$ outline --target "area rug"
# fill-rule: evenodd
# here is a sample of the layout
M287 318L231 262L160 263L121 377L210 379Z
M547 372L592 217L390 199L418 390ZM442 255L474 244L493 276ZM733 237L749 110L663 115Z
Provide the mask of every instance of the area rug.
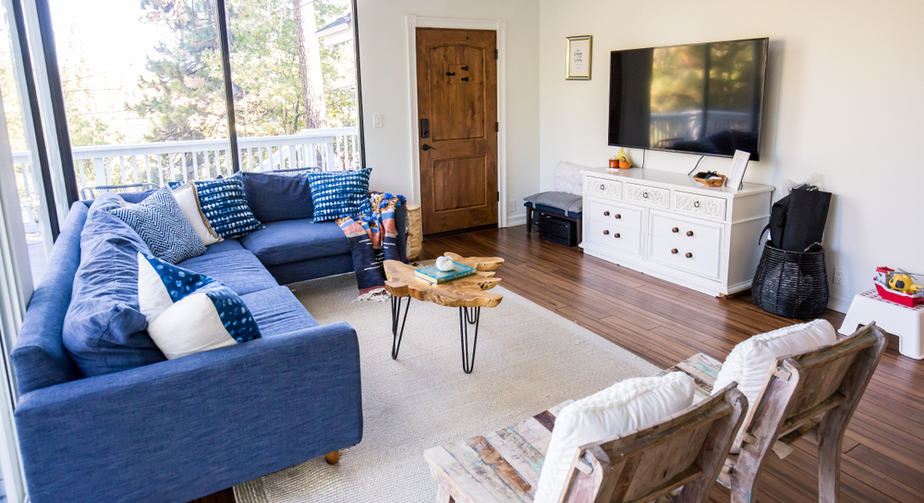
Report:
M583 397L624 378L657 374L660 369L588 330L498 286L495 290L505 296L498 308L483 309L473 374L462 373L458 310L417 301L411 302L405 333L398 360L391 360L390 306L387 302L355 302L355 278L347 275L299 284L294 292L320 324L346 320L357 330L360 346L364 420L362 443L343 451L339 465L329 466L321 457L234 487L238 503L295 502L432 502L437 489L421 453L428 447L504 427L568 399Z

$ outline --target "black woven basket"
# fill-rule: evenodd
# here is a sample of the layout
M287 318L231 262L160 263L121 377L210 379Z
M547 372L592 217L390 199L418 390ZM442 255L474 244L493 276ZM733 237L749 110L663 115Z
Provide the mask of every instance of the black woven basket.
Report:
M756 305L766 311L781 316L800 319L815 318L823 313L829 300L829 291L826 273L824 250L820 244L813 244L803 252L789 251L773 247L767 240L752 285L752 296Z

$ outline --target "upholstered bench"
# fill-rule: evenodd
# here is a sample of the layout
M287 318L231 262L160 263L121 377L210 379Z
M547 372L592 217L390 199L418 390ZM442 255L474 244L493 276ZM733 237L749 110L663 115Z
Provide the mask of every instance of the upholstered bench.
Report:
M569 246L575 246L581 239L582 205L581 171L588 168L565 162L560 162L556 167L554 177L553 190L537 193L524 198L524 205L527 215L527 233L531 233L534 224L538 227L541 237Z

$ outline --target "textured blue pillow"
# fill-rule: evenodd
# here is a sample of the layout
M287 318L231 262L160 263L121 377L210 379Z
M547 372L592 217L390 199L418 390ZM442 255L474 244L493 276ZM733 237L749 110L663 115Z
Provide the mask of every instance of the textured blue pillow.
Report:
M311 196L314 207L314 220L318 222L331 221L342 217L355 216L359 213L368 210L368 191L371 168L367 168L360 170L351 170L310 173L308 176L311 190Z
M219 282L209 277L171 264L139 252L137 256L138 266L138 292L140 309L148 321L148 333L167 358L172 359L199 352L253 340L261 336L256 321L240 296Z
M268 222L309 218L313 217L313 208L311 194L307 172L277 173L262 173L242 172L243 192L256 218L263 223Z
M131 227L110 212L124 203L117 194L101 194L91 205L80 238L80 262L73 282L72 297L64 320L62 338L69 355L86 377L120 371L164 360L163 355L146 332L147 320L140 311L137 293L137 252L151 254L146 244Z
M128 204L110 211L124 221L136 231L148 246L151 252L157 257L173 264L206 253L206 248L202 240L196 233L168 187L164 187L137 204Z
M263 228L262 224L254 215L244 195L241 175L238 173L233 176L211 180L194 182L196 187L202 211L211 226L219 236L226 238L237 238ZM172 182L168 185L172 188L180 186L183 182Z

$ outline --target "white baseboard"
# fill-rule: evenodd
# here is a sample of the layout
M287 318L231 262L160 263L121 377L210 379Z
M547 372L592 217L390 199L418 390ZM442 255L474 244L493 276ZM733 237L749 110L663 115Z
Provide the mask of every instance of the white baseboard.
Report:
M842 313L846 313L850 305L852 297L848 298L836 294L832 294L829 298L828 307L830 309Z
M510 214L509 213L507 218L506 227L509 227L521 225L526 225L526 215L525 211L520 213Z

